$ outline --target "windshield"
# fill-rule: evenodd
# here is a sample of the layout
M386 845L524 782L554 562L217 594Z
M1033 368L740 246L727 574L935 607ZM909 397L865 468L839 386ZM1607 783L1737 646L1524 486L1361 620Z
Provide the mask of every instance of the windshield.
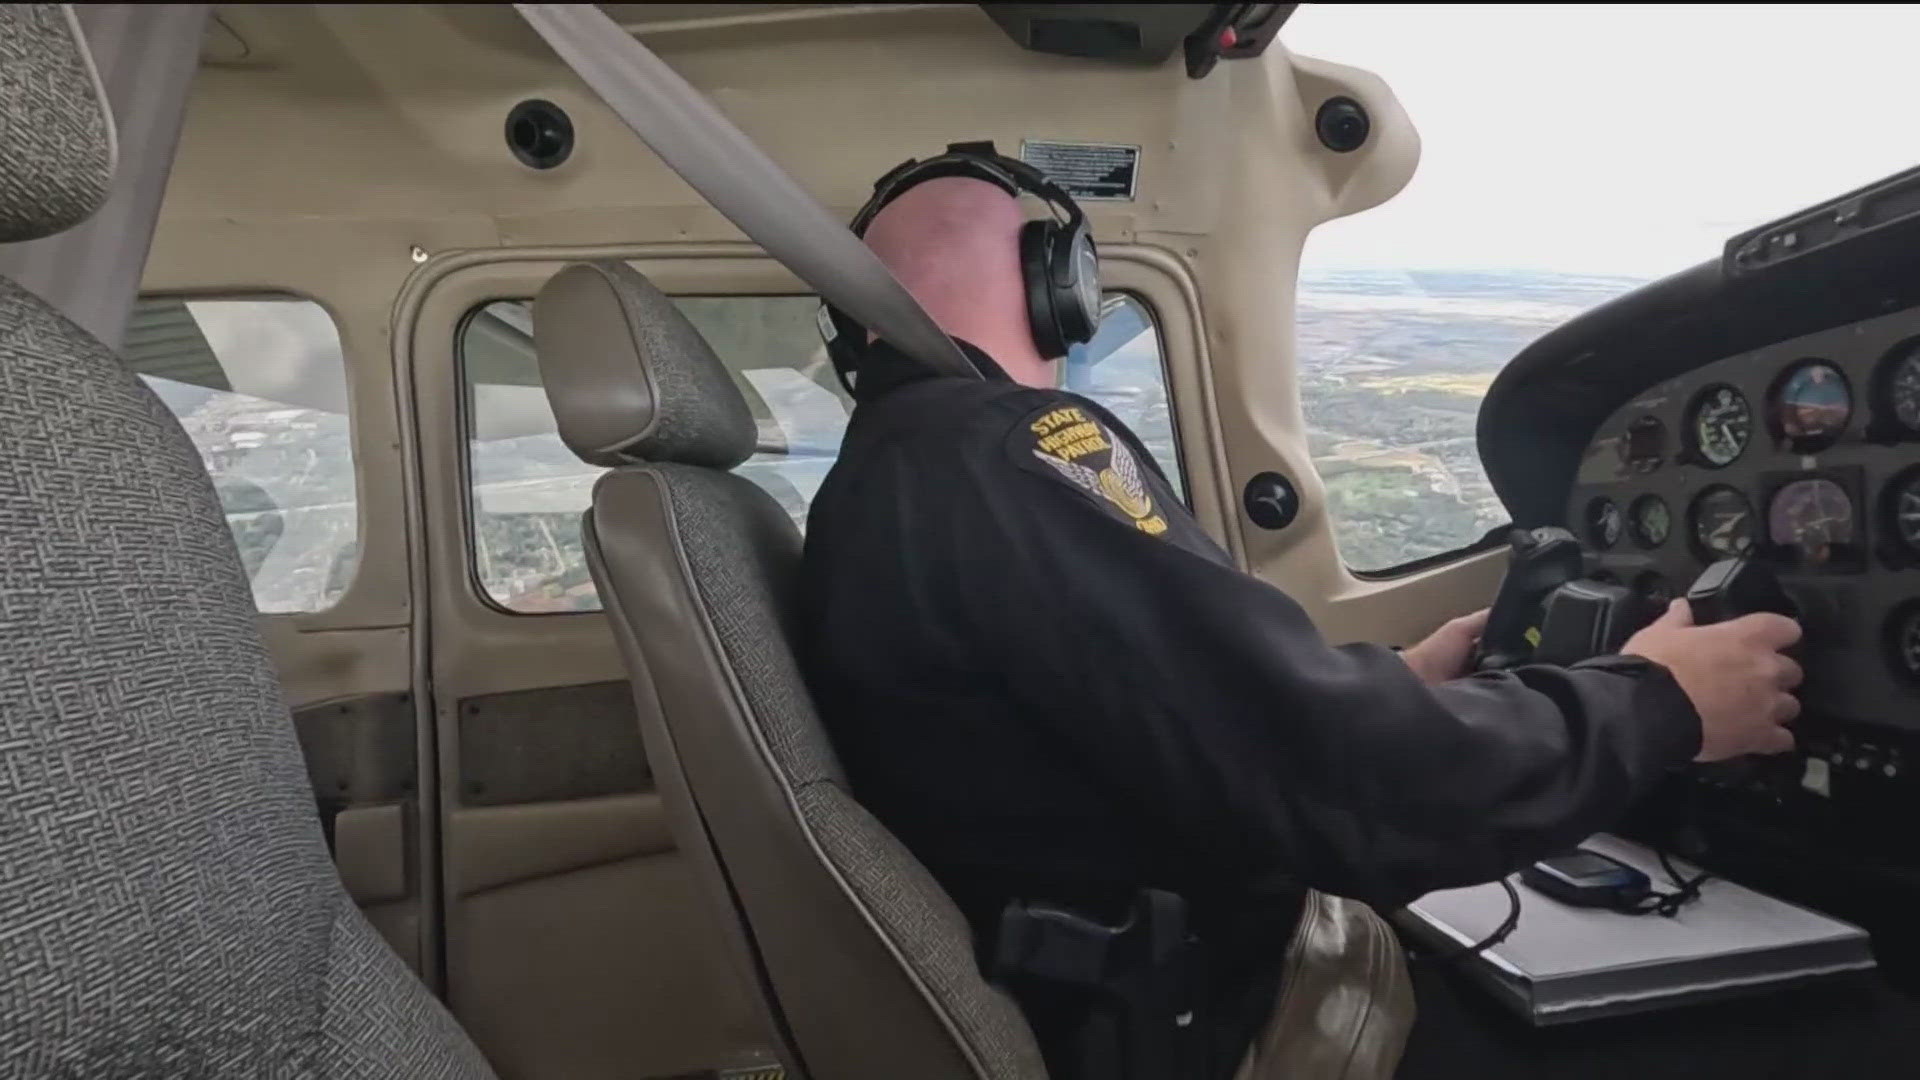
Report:
M1321 226L1305 245L1297 316L1301 389L1314 459L1326 484L1337 541L1348 565L1375 572L1464 547L1506 520L1474 452L1474 418L1491 378L1521 347L1575 314L1651 280L1715 257L1733 234L1920 162L1920 139L1907 122L1911 30L1920 29L1920 11L1893 7L1305 5L1286 26L1281 39L1292 52L1367 69L1387 82L1421 134L1421 163L1406 190L1379 208Z

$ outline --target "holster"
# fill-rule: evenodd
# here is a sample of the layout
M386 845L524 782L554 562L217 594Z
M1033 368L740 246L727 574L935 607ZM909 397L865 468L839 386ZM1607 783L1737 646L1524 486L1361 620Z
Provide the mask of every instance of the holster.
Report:
M990 978L1010 990L1035 1021L1053 1080L1179 1080L1208 1074L1202 945L1188 933L1187 904L1176 894L1150 889L1138 893L1125 920L1113 926L1053 904L1017 900L1006 904L985 967Z

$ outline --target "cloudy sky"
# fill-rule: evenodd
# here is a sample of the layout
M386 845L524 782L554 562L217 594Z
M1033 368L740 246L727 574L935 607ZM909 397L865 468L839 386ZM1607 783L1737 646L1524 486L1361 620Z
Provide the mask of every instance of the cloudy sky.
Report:
M1920 8L1827 5L1608 6L1308 5L1291 19L1280 38L1292 51L1372 70L1391 86L1423 136L1423 158L1407 190L1380 208L1324 226L1308 242L1307 267L1516 268L1657 276L1717 255L1725 239L1740 230L1920 163L1919 86L1912 59Z

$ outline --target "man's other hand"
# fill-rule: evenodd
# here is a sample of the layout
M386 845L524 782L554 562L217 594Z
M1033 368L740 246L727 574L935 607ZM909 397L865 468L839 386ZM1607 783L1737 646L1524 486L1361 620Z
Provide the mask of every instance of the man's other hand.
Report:
M1418 644L1402 650L1401 657L1426 684L1434 685L1464 676L1487 623L1489 610L1481 610L1449 621Z
M1695 626L1686 600L1675 600L1661 618L1633 636L1622 649L1623 654L1639 655L1668 667L1694 706L1701 719L1702 745L1696 761L1709 762L1751 753L1783 753L1795 747L1794 736L1784 727L1800 713L1800 703L1790 692L1802 683L1802 667L1780 652L1801 639L1800 624L1779 614L1755 613L1708 626Z

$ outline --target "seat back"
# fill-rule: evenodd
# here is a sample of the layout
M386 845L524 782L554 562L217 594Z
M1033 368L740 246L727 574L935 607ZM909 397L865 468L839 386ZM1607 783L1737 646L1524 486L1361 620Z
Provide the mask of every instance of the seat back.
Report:
M597 484L584 530L590 565L629 665L647 750L673 814L676 839L697 865L711 899L729 918L736 959L786 1040L790 1067L817 1080L1034 1080L1046 1074L1032 1036L1013 1001L979 976L967 922L923 867L851 795L807 692L792 646L802 542L788 515L762 489L728 471L753 453L756 427L739 391L704 339L657 289L623 263L568 266L544 288L534 307L534 331L543 377L564 440L583 460L613 467Z
M369 926L342 890L322 839L311 789L224 514L196 450L170 412L111 352L31 293L0 277L0 1061L7 1076L479 1078L491 1073L456 1024ZM0 5L0 243L51 236L89 216L107 195L114 173L113 127L71 12L62 5Z

